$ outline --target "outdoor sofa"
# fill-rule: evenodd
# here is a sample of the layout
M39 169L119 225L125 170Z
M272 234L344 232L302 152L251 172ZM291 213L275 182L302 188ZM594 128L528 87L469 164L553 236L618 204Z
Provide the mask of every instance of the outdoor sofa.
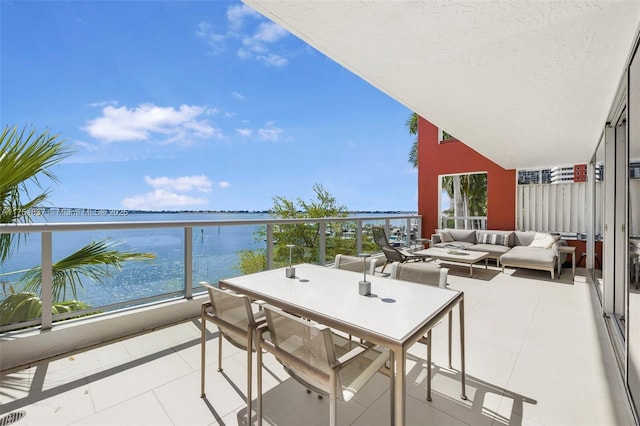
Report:
M559 253L558 246L567 245L565 241L561 240L559 235L529 231L481 230L449 229L437 229L431 238L431 247L452 248L488 252L490 259L495 259L497 266L501 266L504 273L504 266L549 271L553 280L555 277L555 271L559 262L563 263L566 257L566 253Z

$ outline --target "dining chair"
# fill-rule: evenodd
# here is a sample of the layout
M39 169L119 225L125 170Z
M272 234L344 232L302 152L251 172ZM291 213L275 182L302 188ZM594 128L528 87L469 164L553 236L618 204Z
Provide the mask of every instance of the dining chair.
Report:
M387 349L365 342L354 347L351 342L332 332L330 328L312 321L302 319L273 306L264 305L268 327L258 330L258 347L272 353L291 377L307 388L330 397L330 412L329 425L335 426L337 421L337 400L348 402L385 364L390 356ZM257 405L258 425L262 424L262 349L257 352L257 365L258 401ZM265 338L268 333L269 339Z
M234 346L247 351L247 419L251 419L252 383L252 355L257 349L256 338L256 329L266 323L264 312L260 309L256 313L248 296L237 294L228 290L223 290L206 283L200 283L208 289L209 300L203 303L201 309L202 324L201 329L201 397L205 398L205 376L206 322L213 322L217 327L219 332L218 341L218 372L222 372L222 351L223 337Z
M372 276L374 276L376 267L383 263L385 261L380 257L367 257L364 262L362 257L340 254L336 254L334 262L334 268L348 270L355 272L363 273L365 261L367 266L367 273Z
M404 263L394 262L391 266L391 271L390 278L422 284L446 288L449 269L432 263ZM427 377L427 400L431 402L431 355L432 345L431 330L429 330L426 337L425 335L418 341L427 346L427 363L429 370ZM452 368L452 330L453 314L451 310L448 315L448 356L449 368ZM465 395L464 388L462 394Z

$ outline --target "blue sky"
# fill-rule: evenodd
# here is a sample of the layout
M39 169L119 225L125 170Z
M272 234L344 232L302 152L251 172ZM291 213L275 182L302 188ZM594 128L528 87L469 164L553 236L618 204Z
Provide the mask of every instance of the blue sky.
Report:
M313 185L320 184L349 210L417 210L417 172L407 161L413 139L404 125L411 111L240 2L208 1L0 1L1 30L1 119L3 126L33 127L61 134L75 153L55 169L60 184L49 184L51 206L156 210L268 210L273 204L273 196L314 200Z

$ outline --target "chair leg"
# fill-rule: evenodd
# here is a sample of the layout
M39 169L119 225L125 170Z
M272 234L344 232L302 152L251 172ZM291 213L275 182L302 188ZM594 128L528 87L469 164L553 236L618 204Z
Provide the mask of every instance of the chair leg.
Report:
M250 328L247 334L247 400L247 425L252 423L252 360L253 343L254 331Z
M205 361L206 339L206 320L204 316L205 315L201 315L201 398L205 397Z
M337 410L336 391L336 387L337 383L335 370L331 370L330 375L330 382L329 386L330 390L330 426L337 426Z
M222 333L220 329L218 329L218 367L217 371L220 372L224 371L223 370L222 365L222 343L223 337Z
M257 420L258 426L262 426L262 348L258 343L258 347L256 352L257 360ZM251 418L249 418L249 422L251 425Z

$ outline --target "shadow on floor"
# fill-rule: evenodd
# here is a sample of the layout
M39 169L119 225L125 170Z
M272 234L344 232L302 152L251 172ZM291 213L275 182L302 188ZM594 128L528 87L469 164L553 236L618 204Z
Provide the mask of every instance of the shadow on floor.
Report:
M466 375L466 392L468 400L461 400L460 371L433 365L432 370L433 377L432 401L426 401L426 372L424 360L410 356L415 363L407 375L406 424L456 424L489 425L493 424L522 425L522 417L527 404L535 405L538 401L472 376ZM329 423L329 398L318 399L316 395L307 393L301 385L292 379L287 379L263 394L263 424L268 425L288 425L323 426ZM389 379L380 373L366 385L366 397L345 403L337 401L338 424L344 425L365 426L388 425L391 417L390 408ZM243 408L237 414L238 425L246 425L247 408ZM253 411L252 421L257 422ZM256 410L256 399L252 409Z

